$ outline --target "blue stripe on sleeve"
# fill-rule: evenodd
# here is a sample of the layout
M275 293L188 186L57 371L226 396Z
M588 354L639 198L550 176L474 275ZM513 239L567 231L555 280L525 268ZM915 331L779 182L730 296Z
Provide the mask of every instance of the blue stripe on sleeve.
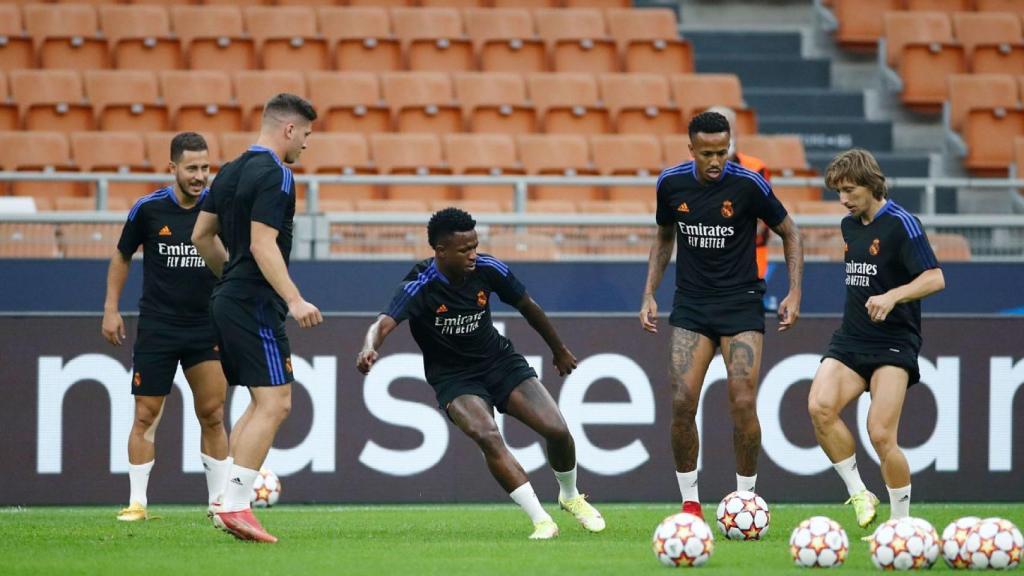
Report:
M481 256L483 255L477 257L477 264L493 268L497 270L502 276L508 276L510 272L508 266L496 258L489 256Z
M656 191L659 187L664 178L672 175L685 173L693 168L693 161L690 161L667 169L661 172L656 185Z
M725 169L725 173L745 177L751 180L755 183L765 196L771 196L772 194L771 187L761 175L732 162L729 162Z
M137 200L129 212L127 220L131 221L134 219L142 205L151 201L160 199L165 197L171 193L169 186L158 190Z
M416 280L409 283L404 287L404 296L390 308L388 314L393 318L397 318L409 301L413 297L427 284L432 280L438 278L438 272L433 262L427 269L420 273Z

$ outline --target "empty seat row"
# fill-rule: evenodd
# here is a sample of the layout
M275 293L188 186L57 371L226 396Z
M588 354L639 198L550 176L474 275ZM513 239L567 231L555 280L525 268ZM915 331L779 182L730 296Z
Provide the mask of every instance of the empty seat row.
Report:
M345 6L401 7L406 6L441 7L483 7L574 8L584 7L593 8L626 8L632 5L631 0L56 0L56 4L85 3L96 5L126 4L131 5L208 5L231 6L312 6L316 7ZM14 3L24 4L37 2L37 0L14 0ZM53 4L54 0L43 0Z
M461 131L519 133L646 133L669 134L684 132L689 117L713 105L730 106L738 112L737 134L756 133L756 114L745 106L738 76L727 74L611 74L541 73L524 76L511 73L394 72L378 75L367 72L241 71L232 76L218 71L120 71L20 70L8 72L11 99L7 98L6 76L0 71L0 129L81 131L91 129L153 131L180 129L217 132L256 129L264 102L278 92L291 92L310 99L322 119L316 128L329 131L370 133L391 131L448 133Z
M991 12L1003 12L1024 14L1024 4L1018 0L833 0L831 10L837 22L835 38L841 45L852 48L867 48L874 49L879 38L884 36L884 15L889 12L898 11L935 11L949 13L975 11L980 13Z
M514 9L394 8L390 10L370 7L336 8L237 6L176 6L167 11L163 6L100 6L99 11L87 4L52 5L31 3L23 7L25 30L17 5L0 3L0 68L57 68L202 69L241 70L255 68L313 70L451 70L574 71L601 72L638 71L692 72L693 68L691 45L680 39L674 12L666 9L639 10L613 9L606 13L596 9Z
M946 104L945 122L947 130L959 134L967 148L964 164L971 171L978 174L1003 175L1014 161L1015 154L1013 141L1020 136L1024 136L1024 110L1021 103L1024 92L1024 76L1017 76L993 74L974 74L970 75L951 75L948 79L949 98Z

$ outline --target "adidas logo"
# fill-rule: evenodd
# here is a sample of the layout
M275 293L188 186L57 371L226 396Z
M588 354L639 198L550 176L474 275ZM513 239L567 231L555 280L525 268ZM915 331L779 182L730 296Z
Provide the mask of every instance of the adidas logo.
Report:
M203 462L203 464L204 470L210 471L210 466L205 462Z
M436 313L437 314L441 314L446 313L448 310L447 306L443 304L437 308Z
M170 229L167 225L165 225L159 230L158 235L161 236L171 236L172 234L171 230Z
M235 477L230 480L230 482L239 486L243 485L239 477Z
M899 349L893 348L889 348L889 350L895 353L899 353L900 351Z
M682 202L678 207L677 210L678 212L687 213L690 211L686 202Z
M899 502L905 502L910 500L910 496L908 495L904 495L904 496L900 498Z

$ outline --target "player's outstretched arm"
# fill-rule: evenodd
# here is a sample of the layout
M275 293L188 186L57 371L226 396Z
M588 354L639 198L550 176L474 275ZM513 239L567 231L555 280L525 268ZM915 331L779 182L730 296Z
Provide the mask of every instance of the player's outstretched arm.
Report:
M931 268L923 272L910 282L892 289L883 294L870 297L865 304L870 319L875 322L880 322L884 321L895 305L922 299L944 289L945 285L944 276L940 268Z
M113 345L120 345L126 337L126 332L124 322L119 310L119 300L126 282L130 267L131 258L126 258L118 249L112 257L108 269L106 292L101 330L105 339Z
M784 331L796 324L800 311L802 278L804 261L802 238L799 230L792 218L787 215L782 222L772 228L782 239L789 280L789 290L787 295L780 304L778 309L779 323L778 331Z
M640 312L640 317L642 328L651 333L657 333L657 304L654 294L661 282L666 268L671 258L675 240L675 232L674 225L668 225L660 226L649 255L648 270L642 301L642 308Z
M397 322L391 317L386 314L381 314L374 323L370 325L364 339L364 347L357 356L356 361L356 367L362 374L367 374L379 356L379 349L390 332L397 326Z
M543 310L528 294L524 294L516 306L520 313L528 322L543 338L553 353L553 362L561 377L571 373L577 366L577 359L568 349L561 340L556 330Z
M303 299L297 287L291 279L277 243L278 230L272 227L257 221L251 221L251 252L263 276L275 291L286 303L291 314L302 328L313 327L323 322L322 315L317 307Z
M210 270L220 279L228 254L218 236L219 230L219 222L216 214L210 212L200 211L193 229L192 242Z

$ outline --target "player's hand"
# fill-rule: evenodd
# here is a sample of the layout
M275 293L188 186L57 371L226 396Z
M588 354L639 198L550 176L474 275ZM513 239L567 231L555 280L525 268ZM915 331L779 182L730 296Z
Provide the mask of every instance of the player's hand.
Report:
M791 292L782 301L778 309L779 324L778 331L780 332L785 331L793 327L798 319L800 311L800 294L795 294Z
M312 304L302 299L299 299L288 305L289 312L296 320L302 328L308 328L316 326L323 322L323 318L319 309Z
M887 293L879 295L876 295L869 298L865 305L868 312L869 319L873 322L878 323L884 322L896 303L895 299Z
M651 333L657 333L657 316L658 308L656 300L653 295L644 295L643 304L640 313L640 320L643 329Z
M578 362L575 356L567 348L563 347L562 348L554 352L553 363L557 370L560 376L565 376L571 373L577 366Z
M117 312L105 312L103 317L101 330L104 337L111 345L120 346L126 337L125 326L122 316Z
M371 349L363 350L357 355L356 362L356 367L358 371L365 375L369 372L372 366L377 360L379 356L378 351Z

